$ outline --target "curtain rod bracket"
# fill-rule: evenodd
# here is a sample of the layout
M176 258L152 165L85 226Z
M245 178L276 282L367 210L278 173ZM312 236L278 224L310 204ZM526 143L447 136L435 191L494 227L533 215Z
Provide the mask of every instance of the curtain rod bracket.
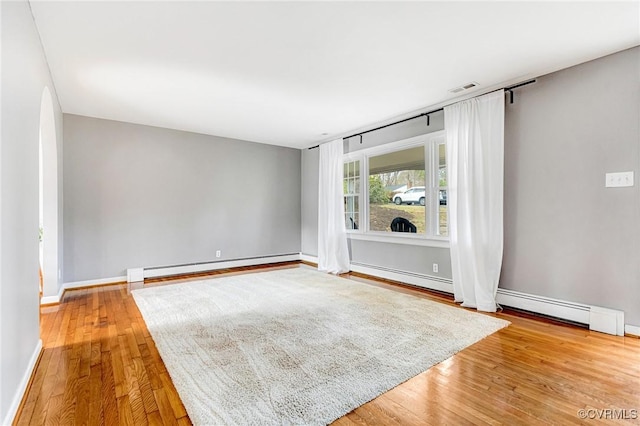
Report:
M510 104L513 104L514 102L514 94L512 90L508 89L507 91L509 92L510 98Z
M430 126L430 115L428 114L426 114L427 120L427 126Z
M362 134L358 135L360 136L360 144L364 143L363 142L363 135Z

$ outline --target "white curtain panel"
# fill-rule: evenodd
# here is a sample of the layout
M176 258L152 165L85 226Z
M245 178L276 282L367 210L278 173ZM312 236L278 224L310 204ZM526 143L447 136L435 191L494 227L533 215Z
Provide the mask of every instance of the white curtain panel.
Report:
M503 186L504 164L504 91L499 91L444 107L447 157L449 224L449 236L455 302L462 302L462 306L495 313L497 305L495 300L502 263L503 249Z
M344 218L343 171L343 140L339 139L319 146L319 186L318 231L318 270L325 272L336 274L348 272L350 268L350 264Z

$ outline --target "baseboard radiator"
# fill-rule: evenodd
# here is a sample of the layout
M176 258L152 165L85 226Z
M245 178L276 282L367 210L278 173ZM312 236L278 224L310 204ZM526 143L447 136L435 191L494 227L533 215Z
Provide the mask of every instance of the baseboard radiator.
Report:
M502 306L509 307L588 326L592 330L614 335L624 336L625 332L624 312L622 311L566 301L499 288L497 292L496 301ZM351 262L351 270L365 274L442 292L453 294L453 287L451 279L404 271L356 262ZM627 334L635 334L636 327L626 325Z
M300 260L300 253L291 253L289 254L284 254L243 258L237 259L174 265L166 266L162 266L131 268L127 269L127 282L133 282L143 281L146 279L205 272L223 269L247 266L251 266Z

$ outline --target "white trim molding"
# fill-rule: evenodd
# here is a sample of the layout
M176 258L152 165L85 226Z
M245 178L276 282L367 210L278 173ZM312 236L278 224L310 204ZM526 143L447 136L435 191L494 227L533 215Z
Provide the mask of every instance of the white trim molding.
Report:
M300 252L292 254L288 254L247 258L223 261L217 261L180 265L158 267L128 268L126 280L139 278L140 272L142 268L142 279L202 272L231 268L246 266L253 266L272 263L276 263L301 260Z
M65 290L69 289L73 289L85 287L98 286L105 285L109 285L117 283L122 283L127 281L127 276L118 276L114 277L101 279L90 280L70 282L64 284Z
M57 295L51 296L43 296L40 300L40 305L58 304L62 299L63 295L66 290L78 289L78 288L109 285L126 282L128 278L125 276L119 276L115 277L107 278L70 282L64 283L60 288Z
M301 253L300 254L300 260L316 264L317 266L318 262L318 257L316 256L308 255Z
M448 239L436 237L426 238L418 236L414 234L398 235L394 235L391 233L373 232L363 233L356 231L347 231L347 237L352 240L358 240L407 245L422 246L440 248L449 248L450 246Z
M41 297L40 302L41 305L58 304L62 298L63 295L65 290L64 285L61 285L59 289L57 294L53 296L45 296Z
M29 360L29 362L13 398L6 415L1 424L6 425L12 425L21 402L27 390L31 378L35 372L35 369L43 347L42 339L38 339L36 346Z
M640 326L630 325L632 324L626 324L625 327L625 334L631 335L636 337L640 337Z

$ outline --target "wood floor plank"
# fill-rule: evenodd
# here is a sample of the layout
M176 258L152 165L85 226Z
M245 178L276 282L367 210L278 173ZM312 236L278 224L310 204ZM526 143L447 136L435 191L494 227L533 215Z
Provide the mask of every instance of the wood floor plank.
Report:
M138 383L145 412L148 414L155 411L158 411L158 407L155 401L155 398L153 394L153 390L144 362L141 357L133 359L135 373Z
M175 418L179 418L187 416L186 410L185 409L172 382L168 373L161 373L160 378L163 384L163 388L171 407L174 414Z
M71 358L65 379L64 393L62 395L62 407L60 411L60 417L59 424L73 424L76 408L76 398L78 394L79 386L79 382L80 358ZM70 358L74 355L70 353Z
M43 389L46 373L50 360L52 352L50 351L44 351L38 363L31 386L32 389ZM36 404L42 393L36 392L29 392L22 407L21 414L18 424L24 425L28 425L36 409Z
M146 373L152 390L160 389L163 385L158 372L159 366L155 358L151 354L152 351L155 350L155 346L150 346L146 344L139 346L141 354L141 358L144 364Z
M61 417L64 409L66 408L62 406L63 395L57 395L48 398L46 406L46 415L45 419L41 424L55 426L59 426L61 422Z
M75 400L75 409L71 424L84 424L89 425L89 414L91 401L90 398L90 375L79 377L78 381L77 392Z
M127 385L130 407L131 405L131 410L135 424L146 423L146 413L141 391L138 382L133 363L125 366L125 374L127 381Z
M614 420L600 419L588 422L578 417L578 410L640 410L640 339L606 335L524 313L506 311L488 315L509 320L512 324L340 418L333 423L346 426L472 424L617 424ZM151 425L190 424L188 416L126 283L65 292L61 305L41 307L41 335L43 351L15 425L38 425L83 424L90 425L147 424ZM358 274L347 274L344 278L390 289L456 307L450 296L369 278ZM178 279L162 278L145 285L171 285L215 275L249 273L264 269L252 267L196 274ZM640 419L626 419L628 423L639 424ZM296 264L275 267L309 267Z
M159 411L155 411L153 412L147 413L147 417L148 423L151 426L159 426L163 425L163 421Z
M134 420L129 395L125 395L118 398L117 399L118 415L120 424L125 425L139 425ZM146 425L146 416L143 424Z
M117 408L117 404L112 364L111 360L112 356L111 351L102 352L101 374L102 406L104 417L104 423L107 425L113 425L118 424L119 418L119 413Z
M159 412L164 425L173 425L177 424L177 420L174 414L172 409L171 404L165 392L165 389L161 388L153 391L155 396L156 402L159 408Z
M104 424L104 410L103 403L104 399L102 396L102 363L97 364L93 365L92 364L89 379L89 396L88 419L86 423L88 425L99 425Z

